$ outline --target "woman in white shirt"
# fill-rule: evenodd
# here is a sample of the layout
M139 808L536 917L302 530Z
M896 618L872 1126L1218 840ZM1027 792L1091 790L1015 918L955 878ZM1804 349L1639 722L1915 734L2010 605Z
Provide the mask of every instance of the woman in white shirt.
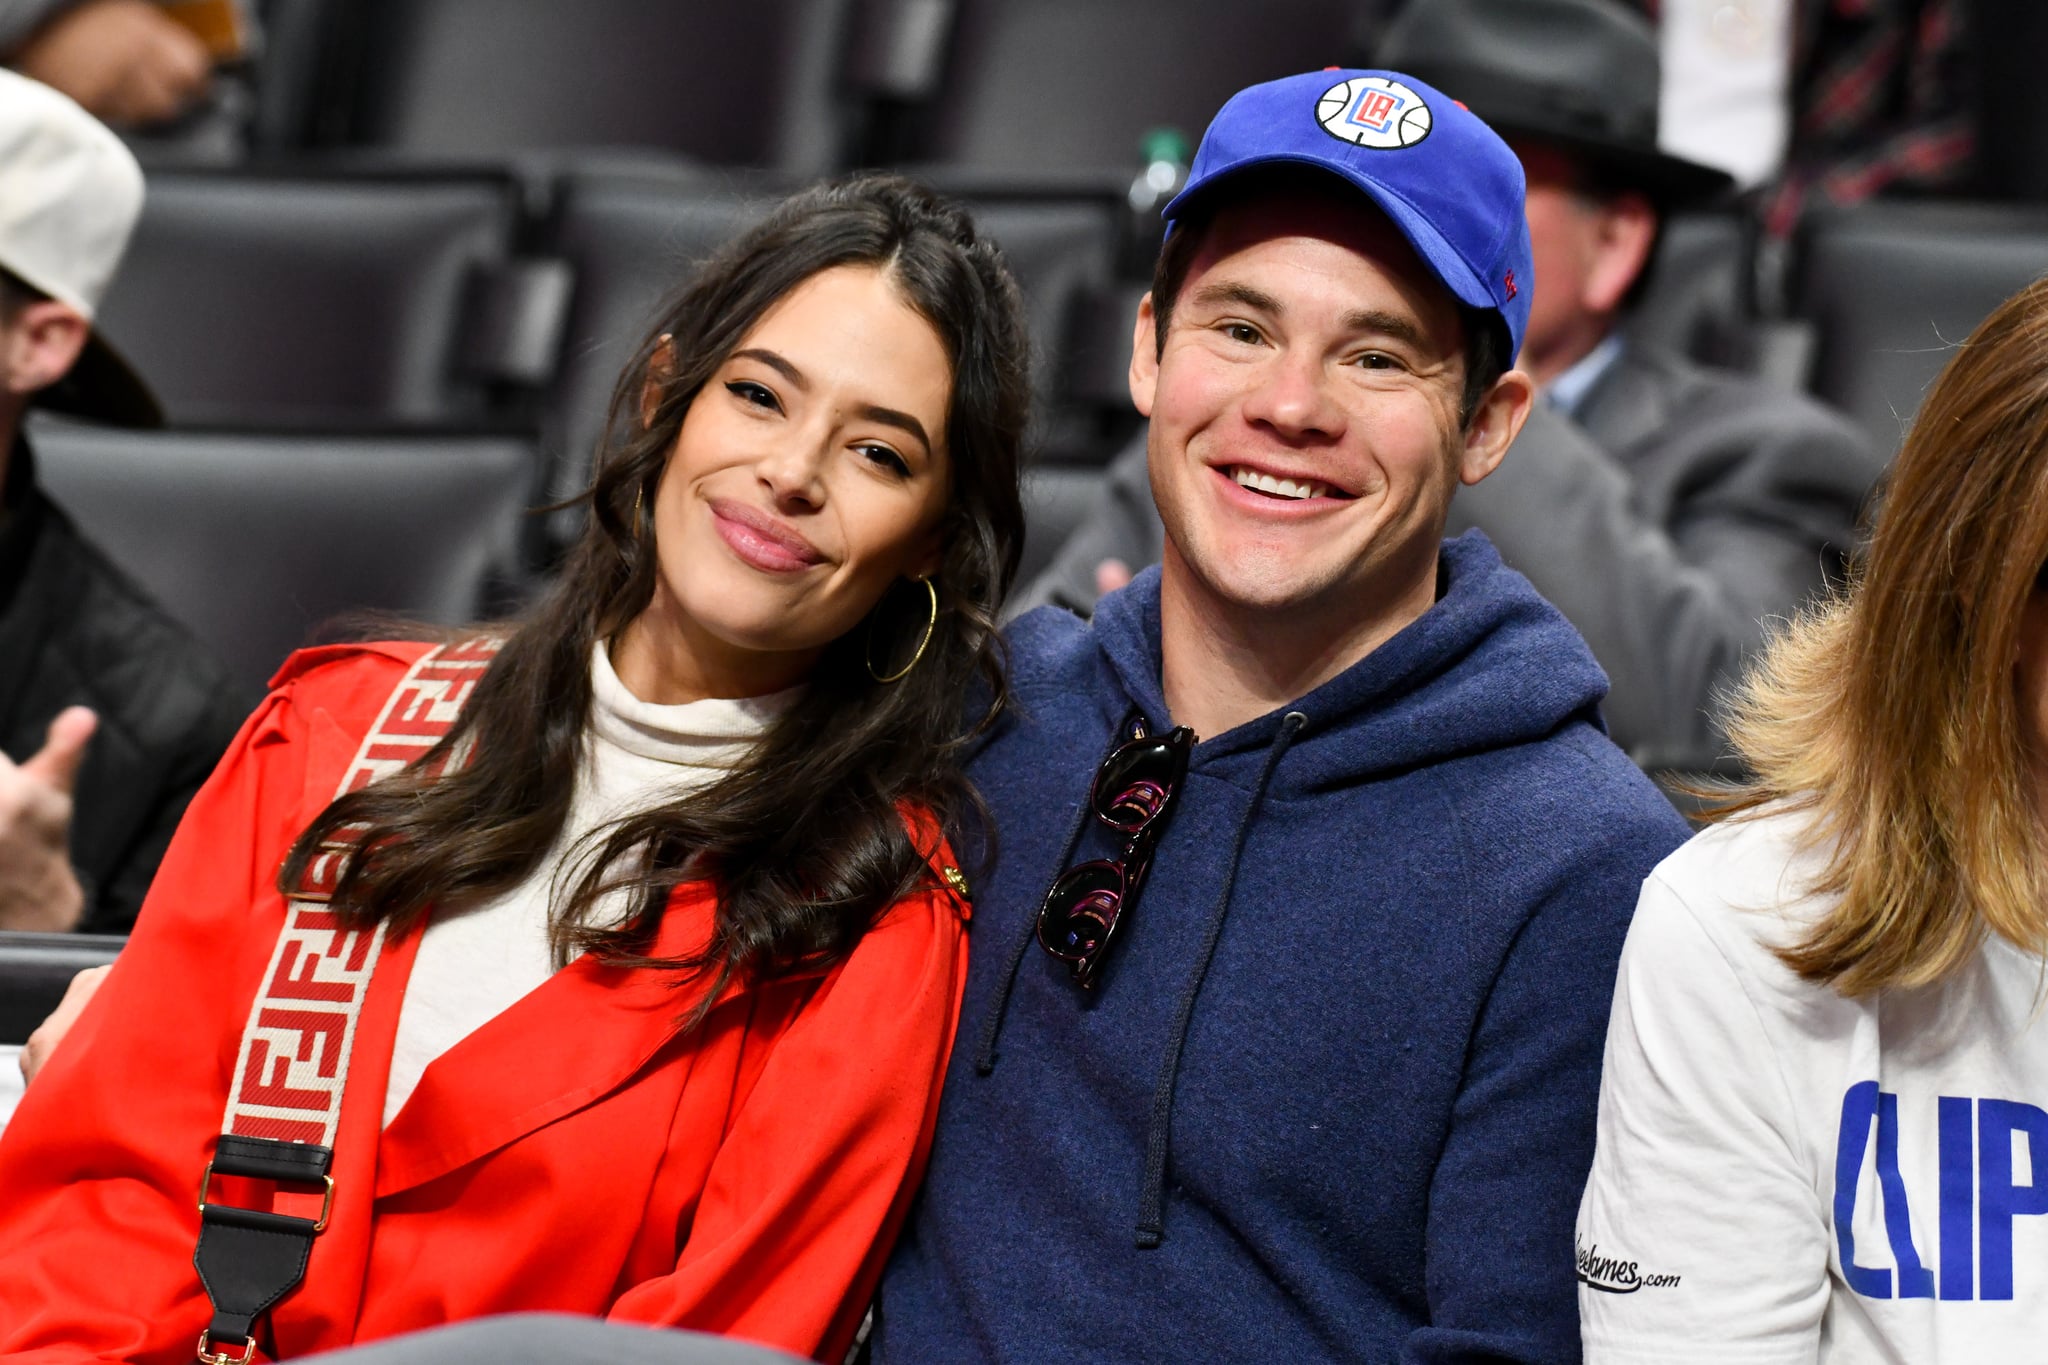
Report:
M1646 883L1621 964L1606 1053L1595 1161L1579 1215L1576 1250L1587 1361L1994 1362L2048 1356L2048 1023L2042 1019L2048 931L2048 300L2048 280L2009 299L1962 345L1931 391L1895 465L1867 554L1846 594L1794 622L1756 664L1733 703L1729 734L1755 777L1725 800L1716 824L1663 862Z

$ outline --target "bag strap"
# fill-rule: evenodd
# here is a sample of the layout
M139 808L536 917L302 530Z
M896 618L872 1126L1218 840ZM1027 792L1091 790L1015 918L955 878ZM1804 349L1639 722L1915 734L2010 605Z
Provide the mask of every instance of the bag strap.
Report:
M363 827L348 825L324 843L286 902L286 917L245 1025L218 1144L200 1184L201 1231L193 1260L215 1312L197 1347L202 1365L242 1365L254 1356L254 1322L301 1281L315 1236L325 1228L335 1192L330 1168L357 1022L384 940L383 923L367 928L345 926L326 908ZM502 641L484 638L435 648L417 659L392 691L337 788L337 799L414 764L449 733ZM208 1202L215 1174L323 1187L323 1208L317 1220ZM432 777L463 767L472 747L467 741L435 761ZM215 1342L240 1340L239 1355L215 1347Z

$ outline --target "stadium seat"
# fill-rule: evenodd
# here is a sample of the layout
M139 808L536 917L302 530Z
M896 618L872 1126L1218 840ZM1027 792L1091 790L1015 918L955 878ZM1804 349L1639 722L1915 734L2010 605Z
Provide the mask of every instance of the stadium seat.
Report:
M72 978L81 970L111 962L127 940L118 936L0 932L0 1046L24 1044L29 1034L57 1006Z
M607 146L657 147L720 165L771 166L793 174L816 174L834 167L841 152L838 70L849 0L758 0L745 4L678 4L618 0L354 0L349 48L354 73L335 82L351 94L344 138L352 144L438 157L495 158L536 149Z
M1107 474L1101 466L1040 463L1027 468L1021 481L1026 525L1025 546L1014 588L1021 589L1045 569L1070 535L1095 511Z
M552 465L548 483L552 499L570 498L588 482L615 380L667 296L702 259L758 218L771 200L680 169L670 174L618 173L571 174L563 183L547 247L575 272L562 366L550 396L543 440ZM1042 443L1056 449L1058 458L1097 459L1129 429L1098 419L1095 400L1069 397L1069 344L1088 301L1110 285L1118 227L1116 202L1098 195L1065 195L1026 187L990 188L961 193L983 231L1000 243L1023 291L1034 348Z
M1786 391L1803 392L1810 383L1815 329L1803 320L1762 315L1757 305L1758 283L1754 225L1734 211L1699 211L1675 215L1666 222L1646 289L1631 311L1627 325L1631 338L1685 355L1700 363L1744 372Z
M307 176L258 177L192 172L152 175L145 208L121 274L100 315L102 330L149 378L175 423L248 426L472 422L492 408L492 385L532 376L502 373L474 353L476 319L518 313L504 298L523 284L537 284L539 311L566 299L566 281L526 268L512 256L520 201L507 177ZM551 363L555 337L544 334L541 345Z
M1749 318L1755 290L1747 276L1751 257L1744 224L1735 213L1676 214L1666 221L1647 286L1629 321L1631 338L1702 359L1716 347L1718 339Z
M1861 423L1889 459L1929 386L1954 349L1997 304L2048 270L2048 208L1895 201L1819 213L1803 224L1796 241L1791 283L1792 308L1819 328L1814 391Z
M533 488L534 456L525 440L493 435L330 436L192 432L131 432L39 421L32 432L40 481L94 542L213 650L244 685L259 689L289 651L309 642L316 628L340 614L371 610L436 623L462 623L494 609L513 578L519 524Z
M1154 126L1175 126L1194 140L1228 96L1247 84L1342 62L1350 53L1356 6L1325 0L1122 0L1112 5L1093 0L960 0L931 97L909 112L894 153L907 162L963 165L1020 174L1092 168L1136 169L1142 136Z
M1035 427L1030 445L1038 459L1101 464L1115 451L1134 420L1127 396L1119 396L1107 415L1079 367L1076 344L1082 342L1092 300L1114 292L1113 276L1120 226L1117 201L1095 195L1040 191L1027 186L955 190L972 211L980 231L998 243L1020 286L1032 345Z

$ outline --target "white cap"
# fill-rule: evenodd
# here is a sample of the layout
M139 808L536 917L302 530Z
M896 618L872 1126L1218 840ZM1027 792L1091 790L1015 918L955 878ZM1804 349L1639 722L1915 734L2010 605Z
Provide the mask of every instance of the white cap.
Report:
M9 71L0 70L0 266L91 319L116 271L143 202L144 182L140 166L116 135L62 93Z
M25 283L72 308L90 322L115 275L144 201L144 178L138 163L116 135L66 96L38 82L0 68L0 265ZM44 405L127 425L156 425L162 418L154 398L126 362L95 331L71 374L37 397Z

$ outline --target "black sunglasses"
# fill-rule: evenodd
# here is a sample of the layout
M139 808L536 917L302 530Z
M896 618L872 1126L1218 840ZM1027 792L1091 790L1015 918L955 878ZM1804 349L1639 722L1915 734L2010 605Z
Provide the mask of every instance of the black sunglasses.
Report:
M1194 736L1188 727L1178 727L1162 736L1149 736L1141 720L1134 726L1135 736L1113 748L1099 765L1089 801L1095 817L1124 836L1124 850L1116 860L1093 859L1068 868L1051 884L1037 917L1037 939L1046 952L1070 966L1075 982L1089 989L1121 917L1136 901L1155 846L1185 778Z

